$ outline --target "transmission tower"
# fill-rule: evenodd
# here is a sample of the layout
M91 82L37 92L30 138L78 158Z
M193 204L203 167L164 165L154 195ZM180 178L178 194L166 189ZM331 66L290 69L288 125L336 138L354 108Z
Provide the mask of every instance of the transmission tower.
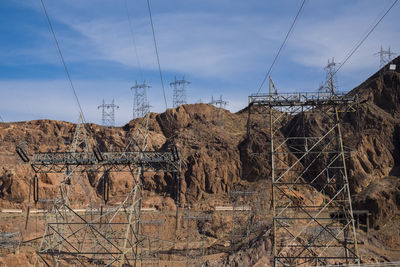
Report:
M205 232L203 229L200 234L198 227L199 222L211 221L212 220L211 216L203 214L198 215L194 214L191 214L190 210L185 210L186 215L182 217L186 229L186 245L185 249L186 253L186 262L185 266L188 267L192 266L196 267L200 267L205 266L205 261L206 243ZM200 239L200 245L196 240Z
M329 78L330 86L333 90L328 94L324 92L289 93L273 94L271 86L269 94L249 96L249 109L256 110L260 105L268 109L267 124L268 136L266 140L271 169L270 173L272 189L273 240L273 266L316 266L332 264L347 265L351 263L359 263L356 235L345 158L345 154L340 121L348 112L356 112L358 104L358 97L335 93L333 79ZM310 129L314 119L324 121L324 128L317 133Z
M222 109L222 108L226 109L225 108L228 103L227 101L222 100L222 96L221 94L219 99L214 99L212 95L212 97L211 101L208 103L210 104Z
M221 127L223 127L224 122L223 118L224 118L223 108L224 110L225 108L228 103L227 101L222 100L222 96L221 94L219 99L215 99L214 100L213 95L211 100L208 104L214 105L215 107L219 108L218 111L216 118L216 123Z
M17 153L24 162L30 163L35 173L56 173L63 174L57 197L53 201L53 210L46 221L45 230L40 247L37 252L38 258L36 266L40 265L39 259L48 266L61 266L67 261L69 265L136 266L143 260L154 259L157 255L148 251L154 251L155 245L152 245L155 237L142 234L141 227L142 183L144 172L169 172L175 177L179 177L181 165L179 153L174 146L171 151L147 151L149 113L141 119L139 127L129 134L130 140L123 152L100 152L93 142L89 143L87 132L81 114L69 152L60 152L35 153L31 160L21 147L17 147ZM95 210L89 218L81 215L73 210L69 198L71 185L84 178L83 173L130 172L133 178L134 184L130 191L121 202L106 209Z
M179 106L187 103L186 100L186 85L190 84L190 82L186 81L184 75L182 79L183 80L177 80L175 75L174 82L169 83L172 88L173 86L173 107L175 108Z
M146 116L150 111L150 106L147 97L147 88L151 88L151 86L146 85L146 84L145 80L142 84L140 84L136 81L134 86L131 87L131 91L132 90L134 95L133 110L133 118L140 118Z
M397 54L393 52L389 46L388 50L383 50L382 45L380 48L380 51L375 54L380 56L380 68L381 68L387 64L391 61L394 55L396 55Z
M331 91L330 84L330 79L332 76L333 82L333 84L337 91L338 87L338 83L337 76L336 71L337 73L337 67L338 63L334 61L334 59L333 57L331 62L328 58L328 62L324 69L326 73L325 80L324 84L320 86L319 91L329 92Z
M115 127L115 109L119 109L119 106L115 104L114 103L114 99L113 99L111 104L106 104L104 100L103 98L103 104L97 107L102 109L102 125L105 126L111 127Z

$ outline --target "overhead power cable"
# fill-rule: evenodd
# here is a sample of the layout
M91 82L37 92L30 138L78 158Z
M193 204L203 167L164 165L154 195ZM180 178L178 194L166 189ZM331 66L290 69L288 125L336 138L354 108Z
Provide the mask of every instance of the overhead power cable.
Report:
M333 75L337 73L342 67L352 56L364 42L371 34L376 28L379 24L384 18L391 10L396 4L397 4L398 0L395 0L381 17L373 26L363 38L359 41L357 45L355 45L353 49L348 53L346 57L339 66L333 74Z
M86 122L82 108L79 100L74 86L69 72L65 61L57 39L51 22L46 8L43 0L40 0L42 5L43 10L45 14L49 27L53 37L59 54L68 80L71 88L75 97L76 103L77 101L78 106L83 118L83 120L86 124Z
M138 54L137 46L136 43L136 39L134 34L133 25L130 12L129 11L128 0L125 0L125 4L126 12L129 24L129 27L133 45L136 58L138 64L139 72L142 81L143 79L143 73L140 60Z
M303 0L303 1L292 23L276 55L267 72L261 84L258 89L257 94L259 93L262 87L265 83L271 72L281 52L288 40L295 26L296 22L305 6L305 4L307 0Z
M152 18L151 8L150 5L149 0L147 0L147 3L149 15L151 27L152 28L153 38L155 49L158 64L158 68L161 82L165 104L166 109L168 108L167 103L165 92L164 84L163 79L160 62L159 56L156 39L155 33L154 26Z

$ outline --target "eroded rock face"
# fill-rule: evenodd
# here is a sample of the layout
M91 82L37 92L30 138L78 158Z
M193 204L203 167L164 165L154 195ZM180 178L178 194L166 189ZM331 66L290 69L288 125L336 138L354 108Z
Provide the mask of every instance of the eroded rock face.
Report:
M398 214L400 207L400 177L388 177L383 179L373 181L359 194L354 197L353 205L355 209L364 210L369 210L371 213L370 223L372 227L378 228L381 226L386 224L394 215ZM361 218L365 221L366 218Z
M268 143L268 135L265 123L266 110L261 110L255 117L252 125L247 125L247 108L235 114L204 104L182 105L160 114L151 114L149 122L149 150L163 150L172 144L177 144L183 158L181 198L183 202L195 202L210 195L229 193L234 184L243 180L251 181L268 180L270 169L270 161ZM351 191L355 194L362 194L371 184L380 180L389 175L400 176L400 76L398 72L379 72L351 92L359 94L361 103L359 113L350 114L344 118L343 131L344 144L353 150L347 160L347 166ZM67 122L44 120L35 121L11 123L0 123L0 159L3 165L0 171L0 202L6 205L22 205L27 203L28 185L33 173L29 166L23 165L14 153L16 145L25 142L26 149L30 154L40 151L68 151L76 125ZM86 125L90 135L102 151L122 150L141 123L137 118L123 127L107 128L92 124ZM318 136L327 129L326 123L321 117L304 115L304 117L288 117L283 120L279 134L284 136L290 133L304 131L306 135ZM83 182L77 185L70 198L87 202L87 190L97 202L101 200L103 178L98 174L83 175ZM146 174L144 178L144 189L175 198L175 182L169 174ZM120 195L128 192L132 184L132 178L129 173L111 174L111 195ZM55 196L60 177L56 175L40 175L40 195L50 198ZM384 221L381 213L376 213L374 219L378 224ZM296 161L295 155L288 155L288 161ZM389 199L396 199L396 189L389 194L395 194ZM376 205L385 205L384 201L378 201ZM394 61L400 66L400 57Z
M183 105L175 109L170 109L161 114L151 114L149 122L149 150L164 150L171 144L176 144L180 149L183 161L183 180L181 192L183 201L195 201L201 199L204 193L213 194L228 192L234 182L240 179L241 166L238 145L245 137L246 116L239 114L232 114L225 110L220 110L207 104ZM28 165L23 165L15 153L15 146L22 143L30 155L35 152L60 151L68 151L76 126L72 123L45 120L37 121L10 123L4 123L0 125L0 135L2 142L0 149L0 157L5 163L9 163L0 170L1 183L0 198L6 201L22 203L27 201L27 190L30 180L34 174ZM124 148L140 124L140 120L134 120L121 128L107 128L92 124L87 125L91 143L97 143L100 150L105 151L119 151ZM89 173L82 176L71 195L71 201L88 202L84 199L89 193L96 199L92 201L99 201L103 192L103 177L96 173ZM145 189L175 197L174 182L170 174L146 174L144 181ZM119 195L126 193L132 186L132 177L126 173L111 173L111 195ZM50 198L55 197L60 176L52 174L48 175L40 174L39 178L40 184L39 195ZM18 173L18 181L13 180L14 173Z

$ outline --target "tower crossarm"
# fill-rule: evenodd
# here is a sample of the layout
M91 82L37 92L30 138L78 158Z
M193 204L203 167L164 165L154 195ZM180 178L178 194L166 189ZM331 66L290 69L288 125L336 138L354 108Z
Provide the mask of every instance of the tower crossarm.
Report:
M99 161L98 156L91 152L87 153L54 152L42 153L38 153L34 154L31 164L32 168L38 173L62 173L66 170L73 168L77 171L82 171L101 172L105 171L114 172L128 172L135 168L142 167L144 171L151 172L157 171L172 172L179 172L180 168L178 161L176 159L177 155L172 152L142 151L131 151L129 152L105 152L101 153L101 161Z
M358 101L358 95L349 95L341 93L334 94L321 92L306 92L304 93L293 93L271 94L255 94L249 96L249 105L257 105L273 107L293 107L298 106L303 107L316 108L325 106L330 107L334 106L341 107L348 107L353 105L357 105ZM346 113L350 110L346 109Z

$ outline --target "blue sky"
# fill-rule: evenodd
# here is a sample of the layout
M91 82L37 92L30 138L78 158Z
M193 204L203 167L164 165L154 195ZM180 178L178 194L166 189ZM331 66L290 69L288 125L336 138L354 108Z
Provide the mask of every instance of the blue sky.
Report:
M150 0L167 97L168 107L172 107L172 89L168 86L176 74L180 78L183 74L191 83L187 89L189 103L210 101L211 96L217 97L221 95L229 102L228 109L236 111L246 106L248 95L257 91L302 1L288 0L265 1L213 0ZM148 93L153 112L163 112L165 108L148 15L146 0L45 0L46 5L87 121L101 123L101 112L97 108L103 101L111 102L113 98L120 107L116 112L116 125L123 125L131 119L133 96L130 90L135 81L146 80L152 87ZM69 85L40 4L40 0L2 0L0 4L0 116L6 121L19 121L48 118L75 122L78 117L78 108ZM391 4L394 0L308 0L299 20L271 75L280 92L316 90L325 77L323 68L332 57L340 63L361 37ZM400 25L398 17L400 7L398 3L367 40L338 73L338 82L341 91L351 90L379 69L379 57L375 55L381 45L400 53ZM126 6L131 14L134 37L138 53L136 57L129 26Z

